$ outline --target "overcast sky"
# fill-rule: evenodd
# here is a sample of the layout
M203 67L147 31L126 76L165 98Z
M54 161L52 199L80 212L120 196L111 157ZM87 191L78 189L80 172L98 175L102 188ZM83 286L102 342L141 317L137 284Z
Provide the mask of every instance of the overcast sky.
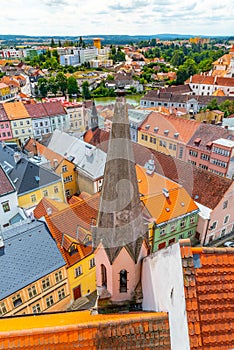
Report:
M83 0L4 0L1 9L0 34L49 35L49 36L62 35L78 36L108 34L147 35L152 35L162 33L187 34L200 35L234 35L234 4L233 0L179 0Z

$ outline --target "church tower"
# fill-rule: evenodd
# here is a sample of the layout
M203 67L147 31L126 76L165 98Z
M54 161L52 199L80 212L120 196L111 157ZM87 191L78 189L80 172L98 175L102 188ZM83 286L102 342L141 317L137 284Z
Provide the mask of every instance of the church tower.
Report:
M142 213L143 207L139 197L138 187L132 145L130 139L130 131L125 98L120 95L116 100L111 135L109 144L103 184L96 227L93 228L93 242L95 250L95 254L97 277L97 286L100 296L108 296L111 303L116 304L136 301L137 295L140 289L141 271L141 259L147 255L147 249L145 238L147 227L143 222L143 217Z

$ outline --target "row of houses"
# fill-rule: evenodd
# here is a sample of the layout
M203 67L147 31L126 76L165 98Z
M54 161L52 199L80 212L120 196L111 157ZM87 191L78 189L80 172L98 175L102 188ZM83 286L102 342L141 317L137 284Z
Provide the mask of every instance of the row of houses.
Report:
M17 140L23 145L27 139L31 137L37 139L41 139L43 135L52 133L55 129L62 130L78 131L81 133L88 128L96 126L97 124L95 113L95 106L92 100L88 106L88 102L81 104L75 103L64 102L64 108L60 101L47 102L43 103L36 103L32 100L31 103L24 103L20 100L15 102L10 102L0 105L0 140L4 141L13 139Z
M156 112L151 112L145 119L138 129L138 143L155 150L193 164L201 168L222 176L232 178L234 174L233 162L234 152L234 137L227 129L216 125L202 123L192 120L182 119L172 115L166 115Z

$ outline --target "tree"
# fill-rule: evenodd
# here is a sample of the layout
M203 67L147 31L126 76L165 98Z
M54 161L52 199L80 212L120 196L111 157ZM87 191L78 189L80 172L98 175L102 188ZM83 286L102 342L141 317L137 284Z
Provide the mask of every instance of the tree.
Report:
M216 110L219 109L218 106L217 99L215 98L213 99L212 99L206 107L206 109L212 110Z
M49 91L48 84L48 83L46 79L44 78L40 78L38 81L38 88L40 92L40 94L42 97L46 97L47 95L48 89Z
M91 95L89 89L89 85L87 81L84 81L82 85L82 97L85 99L90 99L91 97Z
M61 91L63 94L64 96L67 89L68 84L67 77L61 72L59 72L56 77L56 82L57 80L58 87Z
M52 37L51 41L51 45L49 45L53 48L57 46L56 45L54 39Z
M70 96L74 94L78 94L79 92L78 84L77 83L77 79L76 81L75 77L71 76L67 79L67 91Z
M58 91L58 84L55 77L54 78L53 76L49 78L48 83L48 87L50 92L52 92L52 94L56 95Z
M113 81L114 80L114 76L110 74L108 74L106 80L109 81Z
M183 64L184 62L184 53L182 51L178 50L176 50L173 55L171 60L171 64L175 67L177 67Z
M62 47L61 40L59 38L58 46L61 47Z

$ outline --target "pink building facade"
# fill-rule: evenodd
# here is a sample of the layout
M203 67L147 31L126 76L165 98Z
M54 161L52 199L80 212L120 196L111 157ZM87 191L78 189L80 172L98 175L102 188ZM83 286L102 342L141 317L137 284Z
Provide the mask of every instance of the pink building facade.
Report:
M141 267L142 259L147 256L147 247L143 244L139 255L137 263L132 259L125 247L122 248L112 264L111 264L103 246L100 243L95 252L96 269L97 289L100 290L104 288L111 294L111 298L112 302L120 302L128 300L132 300L136 287L141 280ZM121 282L122 274L126 274L126 283L124 286Z
M0 141L2 141L12 139L12 133L10 121L9 121L4 109L0 104Z

